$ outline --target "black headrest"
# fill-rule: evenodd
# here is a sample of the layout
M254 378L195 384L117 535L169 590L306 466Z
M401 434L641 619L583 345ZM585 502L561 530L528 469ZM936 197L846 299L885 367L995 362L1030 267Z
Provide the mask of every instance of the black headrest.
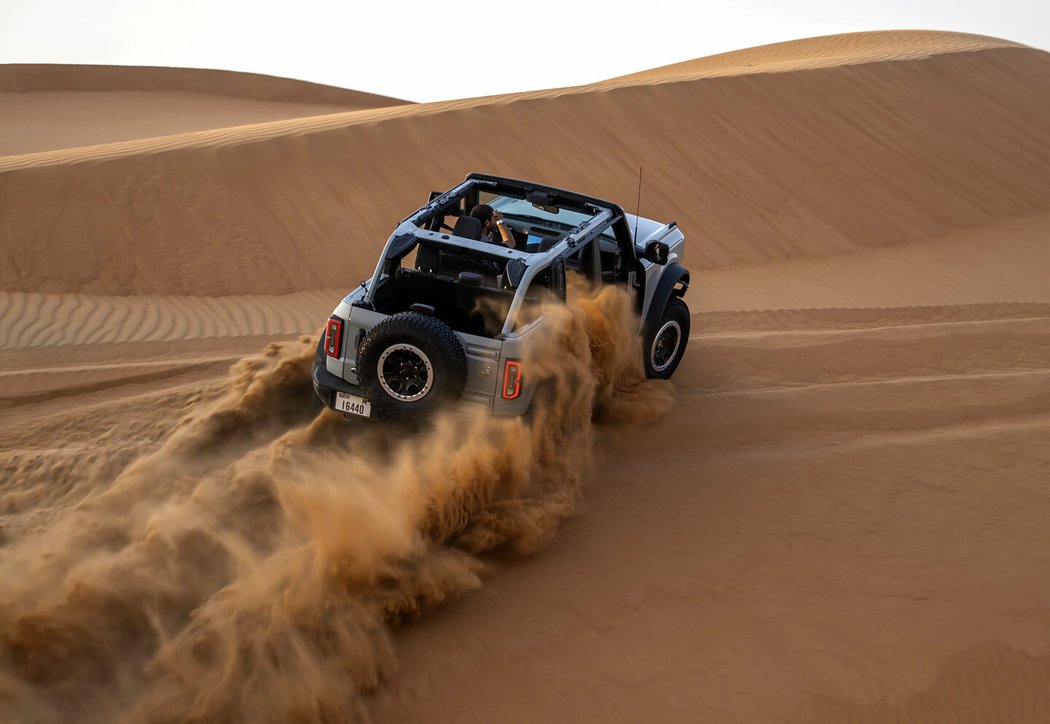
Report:
M480 240L482 234L483 224L481 220L471 216L462 216L457 219L453 232L453 235L472 240Z

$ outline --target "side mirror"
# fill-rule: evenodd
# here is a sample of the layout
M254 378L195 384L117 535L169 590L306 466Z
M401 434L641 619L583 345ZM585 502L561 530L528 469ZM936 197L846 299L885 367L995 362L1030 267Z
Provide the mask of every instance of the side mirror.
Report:
M669 258L669 246L663 242L653 241L646 246L645 253L645 259L657 265L666 265Z

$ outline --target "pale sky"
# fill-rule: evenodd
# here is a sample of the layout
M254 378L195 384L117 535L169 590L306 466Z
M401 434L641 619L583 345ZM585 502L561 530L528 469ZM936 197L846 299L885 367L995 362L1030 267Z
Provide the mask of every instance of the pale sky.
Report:
M638 0L629 3L576 0L483 3L401 0L271 2L259 0L0 0L0 63L71 63L199 67L254 72L296 78L419 101L441 100L587 83L675 62L773 42L836 33L886 29L950 30L995 36L1050 50L1050 0L792 0L721 0L717 2L689 2L682 0Z

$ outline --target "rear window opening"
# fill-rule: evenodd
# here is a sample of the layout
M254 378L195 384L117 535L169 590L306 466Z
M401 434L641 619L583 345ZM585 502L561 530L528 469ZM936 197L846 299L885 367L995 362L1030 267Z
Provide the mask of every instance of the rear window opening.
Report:
M376 311L389 315L416 309L433 310L433 314L457 332L485 337L494 338L502 332L515 292L505 259L496 259L469 254L464 251L427 245L421 242L400 261L400 265L381 280L375 291L373 302ZM544 269L532 280L514 327L519 328L535 320L541 314L543 304L553 299L550 270Z

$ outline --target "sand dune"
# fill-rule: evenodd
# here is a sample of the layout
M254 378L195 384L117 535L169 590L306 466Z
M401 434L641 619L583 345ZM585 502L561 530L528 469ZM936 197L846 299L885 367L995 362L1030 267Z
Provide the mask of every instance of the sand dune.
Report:
M254 720L295 712L302 720L455 721L969 722L1050 720L1046 568L1050 408L1050 54L989 37L898 31L794 41L676 64L581 87L417 105L269 77L172 69L0 66L1 129L16 107L53 121L57 110L118 100L130 123L113 130L101 111L79 130L38 124L0 159L0 567L13 572L0 590L0 718L149 717ZM578 365L616 370L616 305L590 308L558 365L576 372L573 397L532 427L453 424L419 437L340 426L312 409L306 370L320 324L342 293L366 274L396 220L471 170L493 171L591 191L631 205L638 164L645 164L642 214L677 220L687 235L694 331L667 410L667 389L638 387L624 370L620 391L592 383ZM542 490L492 501L493 488L543 480ZM426 518L420 502L449 495L447 518ZM497 543L541 554L472 558ZM423 536L466 521L456 545ZM618 412L592 427L591 395ZM392 635L382 621L411 619L432 614Z
M0 65L0 157L158 137L188 132L405 104L397 99L287 79L250 74L208 70L104 66L45 65Z
M0 156L33 153L63 148L72 148L210 129L251 124L273 120L345 112L348 106L267 101L175 91L49 91L28 93L0 93ZM71 115L77 118L77 124L67 122Z
M674 82L726 75L776 72L899 60L923 59L942 54L979 51L1000 48L1018 48L1024 46L997 38L969 34L928 31L881 31L827 36L803 41L790 41L734 51L655 68L615 78L595 85L599 87L619 86L634 82Z
M118 144L0 159L0 194L4 208L0 286L8 290L100 293L267 294L354 284L370 266L370 250L389 233L392 223L433 189L449 187L470 170L491 170L588 190L629 203L640 163L649 168L642 200L644 213L676 220L691 231L690 264L701 269L805 256L822 256L928 238L1046 208L1050 169L1046 139L1050 133L1050 54L1010 46L905 59L828 67L590 90L584 89L374 110ZM799 54L809 58L825 40L792 43ZM893 58L902 34L888 37L886 55ZM60 202L63 219L51 221Z
M64 91L88 92L109 91L180 91L272 101L371 108L407 103L399 99L303 81L259 74L206 69L130 66L101 66L65 64L0 64L0 91L19 93Z

